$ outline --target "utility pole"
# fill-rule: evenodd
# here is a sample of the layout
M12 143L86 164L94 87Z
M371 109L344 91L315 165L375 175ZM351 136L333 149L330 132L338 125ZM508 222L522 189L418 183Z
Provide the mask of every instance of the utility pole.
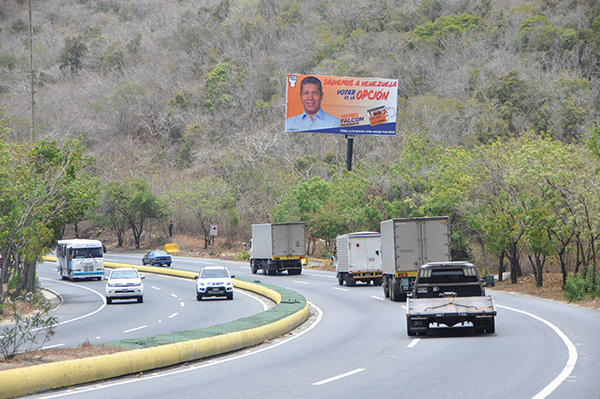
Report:
M30 140L32 144L35 142L35 103L34 96L35 92L34 85L34 71L33 48L33 37L32 14L32 0L28 0L29 27L29 38L30 60L30 79L31 101L31 121Z

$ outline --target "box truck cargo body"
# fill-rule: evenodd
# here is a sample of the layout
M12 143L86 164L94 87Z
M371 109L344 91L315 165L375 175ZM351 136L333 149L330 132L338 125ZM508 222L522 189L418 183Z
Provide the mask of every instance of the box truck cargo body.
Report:
M250 243L250 264L252 273L256 273L259 269L263 270L264 274L273 275L283 271L287 270L289 274L300 274L302 269L302 261L306 256L306 247L305 224L300 222L292 223L258 224L252 225L252 239Z
M343 285L345 281L347 286L354 286L357 281L378 285L382 285L382 266L380 248L381 250L381 234L377 232L356 232L343 235L337 237L336 242L337 246L336 269L336 273L339 285Z
M418 270L421 265L431 262L450 260L450 250L449 217L431 217L404 219L392 219L380 222L382 247L383 288L385 297L389 297L393 301L405 300L407 294L411 292Z

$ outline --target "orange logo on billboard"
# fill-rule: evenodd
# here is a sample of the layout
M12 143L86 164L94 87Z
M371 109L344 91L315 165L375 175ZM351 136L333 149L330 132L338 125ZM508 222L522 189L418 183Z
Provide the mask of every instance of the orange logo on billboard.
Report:
M383 123L387 122L387 112L385 108L385 106L381 106L367 110L367 111L369 117L370 125L373 126Z

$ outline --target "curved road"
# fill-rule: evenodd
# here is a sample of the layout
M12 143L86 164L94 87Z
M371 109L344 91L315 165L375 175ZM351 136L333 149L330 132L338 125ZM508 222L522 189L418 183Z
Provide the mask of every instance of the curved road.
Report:
M472 398L598 398L600 389L596 363L600 356L600 341L596 338L600 325L600 312L583 308L490 290L498 309L495 334L476 335L471 328L440 329L425 337L413 338L406 335L404 303L394 303L384 299L381 287L360 285L348 288L338 286L333 273L305 270L300 276L251 274L247 263L210 260L188 260L176 257L173 267L195 271L201 262L226 265L238 277L259 280L295 290L305 296L314 306L311 326L302 328L286 338L240 353L138 377L125 378L70 391L58 392L38 397L61 397L65 395L89 398L124 397L165 397L192 398L214 396L276 398L338 397L351 398L370 397L387 398L410 397L444 398L451 397Z
M268 300L236 290L233 302L221 298L208 298L198 302L195 295L195 281L147 273L144 282L144 302L140 304L133 300L116 301L107 306L104 296L106 281L79 280L74 282L62 280L55 272L55 263L45 263L38 266L38 272L42 286L56 292L60 293L65 303L52 313L58 317L60 324L55 335L43 348L77 346L87 341L94 344L205 327L234 320L264 311L268 306Z

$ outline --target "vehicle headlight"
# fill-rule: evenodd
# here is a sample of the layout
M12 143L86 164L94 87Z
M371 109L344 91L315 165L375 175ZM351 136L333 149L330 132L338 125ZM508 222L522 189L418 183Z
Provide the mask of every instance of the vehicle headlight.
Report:
M228 282L227 281L226 286L233 286L232 282Z
M107 283L107 286L110 287L114 287L117 285L114 283L109 283L111 282Z
M198 286L203 287L205 286L205 283L203 282L198 282Z

